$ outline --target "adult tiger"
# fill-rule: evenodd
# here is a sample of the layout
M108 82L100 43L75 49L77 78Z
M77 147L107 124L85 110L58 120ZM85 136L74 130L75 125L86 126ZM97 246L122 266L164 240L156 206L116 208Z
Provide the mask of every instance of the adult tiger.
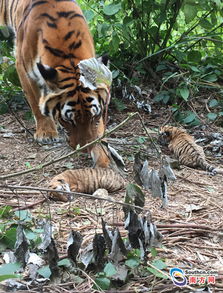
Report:
M93 40L86 21L80 8L74 0L0 0L0 24L11 26L15 32L16 40L16 66L22 86L35 118L36 124L36 131L34 136L36 140L43 143L47 143L58 140L58 134L55 122L56 120L64 127L68 134L69 143L74 149L78 144L83 145L103 135L104 131L104 125L102 116L105 106L109 101L109 88L111 81L107 82L102 78L98 81L97 77L93 77L95 82L88 82L85 77L81 76L81 61L84 65L85 59L92 60L101 71L111 76L111 73L105 65L94 59L95 55ZM97 159L96 166L107 167L109 163L107 156L99 146L95 146L92 151L92 157Z

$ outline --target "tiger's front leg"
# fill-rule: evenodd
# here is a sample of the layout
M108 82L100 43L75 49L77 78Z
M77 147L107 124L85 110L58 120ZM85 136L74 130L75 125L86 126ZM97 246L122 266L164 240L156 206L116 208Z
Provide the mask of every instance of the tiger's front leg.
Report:
M108 149L106 149L106 148L99 143L94 145L91 151L91 156L93 160L94 164L94 167L108 168L110 164L110 161ZM101 116L97 129L97 137L99 137L103 136L105 129L103 119Z
M34 135L34 139L38 142L45 144L47 144L60 141L59 140L59 138L57 130L55 123L50 117L42 115L39 108L40 91L39 87L36 82L29 77L23 65L22 66L23 62L22 63L18 57L17 59L16 66L17 70L23 90L30 106L35 119L36 125L36 131Z

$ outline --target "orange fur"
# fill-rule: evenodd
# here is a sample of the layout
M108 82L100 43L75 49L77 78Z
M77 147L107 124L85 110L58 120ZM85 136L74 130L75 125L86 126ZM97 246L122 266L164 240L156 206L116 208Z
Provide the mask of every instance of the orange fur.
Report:
M166 125L160 128L160 139L161 143L169 145L168 147L175 155L179 160L180 163L190 167L197 168L197 167L211 172L216 173L215 168L208 164L206 160L204 152L202 147L196 144L193 137L187 133L184 129Z
M54 177L50 182L48 188L60 191L69 191L85 193L92 193L98 189L101 188L108 190L108 192L114 192L121 189L125 187L125 180L119 175L110 169L96 168L97 169L85 168L87 169L68 170ZM57 200L66 201L70 200L65 193L55 192L51 192L50 196Z

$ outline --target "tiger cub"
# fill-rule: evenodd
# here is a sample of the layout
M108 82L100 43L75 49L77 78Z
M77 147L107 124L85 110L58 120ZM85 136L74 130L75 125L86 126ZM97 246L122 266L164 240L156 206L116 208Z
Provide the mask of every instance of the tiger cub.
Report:
M9 25L15 32L16 66L21 84L36 121L36 131L33 137L40 143L50 143L59 140L56 124L58 122L64 128L68 138L68 143L75 149L77 145L83 145L96 139L104 134L103 113L110 99L111 72L106 66L108 58L95 59L94 43L84 16L76 1L72 0L0 0L0 25ZM91 60L102 78L96 78L87 72L91 82L87 79L87 75L82 75L81 68L86 60ZM102 150L96 165L102 167L108 167L107 155ZM109 77L109 84L103 76L105 72ZM87 149L90 153L92 148Z
M125 180L119 175L110 169L98 168L93 169L91 168L84 168L86 169L68 170L58 175L53 178L48 185L49 189L54 189L58 191L71 191L76 192L87 193L91 194L100 188L106 189L109 192L114 192L119 190L125 187ZM52 198L66 202L69 200L69 199L65 193L51 192L50 195Z
M217 170L206 161L204 152L202 147L196 144L193 137L187 133L184 129L167 125L161 127L159 133L159 140L161 144L168 145L169 150L173 152L181 164L194 168L200 168L203 170L211 172L213 175L217 173Z

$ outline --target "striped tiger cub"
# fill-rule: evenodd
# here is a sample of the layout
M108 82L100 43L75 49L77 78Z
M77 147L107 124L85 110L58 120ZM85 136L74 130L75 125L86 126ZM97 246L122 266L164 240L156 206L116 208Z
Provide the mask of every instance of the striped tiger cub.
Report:
M93 169L91 168L86 168L84 169L68 170L56 176L52 179L48 185L49 189L54 189L58 191L70 191L77 192L93 194L97 189L101 188L105 189L109 192L114 192L119 190L125 187L125 180L119 175L110 169L98 168ZM55 199L67 202L69 199L65 193L51 192L50 196Z
M221 170L216 169L212 166L206 161L204 152L202 147L196 144L193 137L187 133L184 129L167 125L160 128L160 132L159 140L161 144L168 145L169 150L173 152L181 164L194 168L200 168L203 170L211 172L213 175L217 173L221 173Z
M111 73L106 66L108 59L104 58L96 59L93 40L86 21L80 8L74 0L0 0L0 25L8 25L15 31L16 66L21 84L36 121L36 131L33 137L40 143L51 143L59 140L56 124L58 122L65 129L70 146L74 148L78 145L83 145L96 139L104 134L104 128L103 115L105 107L109 102L110 97ZM96 166L107 167L106 155L102 151ZM91 71L88 67L89 61L95 70Z

